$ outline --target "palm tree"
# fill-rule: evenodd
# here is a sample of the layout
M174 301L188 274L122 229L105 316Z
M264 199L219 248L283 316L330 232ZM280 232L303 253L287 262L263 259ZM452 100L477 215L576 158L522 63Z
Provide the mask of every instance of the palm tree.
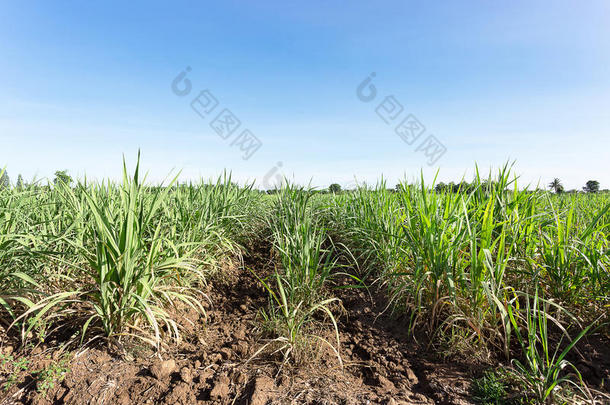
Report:
M559 178L555 178L549 185L549 188L553 189L555 192L555 193L559 194L563 192L564 190L564 188L562 184L561 185L561 181Z

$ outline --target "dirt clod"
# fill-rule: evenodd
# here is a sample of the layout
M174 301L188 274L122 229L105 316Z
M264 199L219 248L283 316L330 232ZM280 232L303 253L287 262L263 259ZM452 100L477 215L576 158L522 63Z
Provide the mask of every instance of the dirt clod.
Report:
M164 403L167 405L190 405L196 403L196 398L189 386L189 384L184 383L180 383L170 392L165 399Z
M253 393L250 402L251 405L265 405L270 398L275 384L274 383L273 379L266 376L260 376L255 380Z
M190 368L186 367L183 367L180 372L180 376L183 382L190 384L193 380L193 372Z
M170 376L174 371L176 367L176 362L172 359L163 361L159 360L159 361L155 363L150 367L150 371L153 376L159 380L163 380Z
M220 350L220 351L222 358L225 360L231 359L232 355L232 352L230 348L225 347Z
M224 399L228 396L229 392L229 385L230 381L227 376L222 375L215 381L214 386L210 393L211 398L216 399Z

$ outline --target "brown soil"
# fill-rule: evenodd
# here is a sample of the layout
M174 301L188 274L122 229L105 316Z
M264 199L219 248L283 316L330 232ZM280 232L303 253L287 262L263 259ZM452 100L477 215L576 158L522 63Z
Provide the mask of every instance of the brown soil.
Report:
M260 309L267 306L267 295L253 275L247 270L235 270L233 275L212 283L208 294L213 305L207 312L207 320L198 314L185 311L179 315L194 322L181 343L160 357L140 355L134 361L113 355L102 345L83 349L70 359L65 379L43 395L38 393L36 378L31 374L21 383L0 394L0 405L17 403L44 404L251 404L255 405L299 403L332 404L469 404L469 385L474 375L480 374L480 366L444 362L415 343L412 338L404 335L404 321L385 314L382 307L377 307L364 289L336 289L346 312L340 317L341 355L345 366L341 369L336 358L320 349L320 355L308 365L280 367L282 358L266 352L247 362L268 340L260 327ZM60 357L60 352L54 349L29 352L30 370L39 369ZM246 267L268 271L269 262L268 253L246 260ZM8 376L0 374L0 383Z

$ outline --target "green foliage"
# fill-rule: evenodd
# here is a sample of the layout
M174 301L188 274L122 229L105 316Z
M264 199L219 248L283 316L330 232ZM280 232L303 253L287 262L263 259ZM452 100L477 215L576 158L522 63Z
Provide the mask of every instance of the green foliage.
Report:
M201 287L230 260L240 261L243 250L250 240L264 238L273 246L274 269L267 278L253 268L270 297L264 320L286 360L302 357L299 351L317 341L339 353L337 314L340 304L330 288L335 276L347 268L358 286L379 285L387 290L391 310L406 315L408 332L426 331L434 344L460 338L460 348L476 349L477 353L502 353L511 363L529 398L544 401L586 391L575 369L565 361L564 349L578 341L583 326L610 315L610 195L603 193L554 194L521 188L509 164L483 178L478 170L473 181L456 184L402 184L390 191L382 181L374 188L363 186L346 193L328 194L286 184L271 195L235 185L227 174L212 182L177 184L175 179L163 186L148 186L136 166L134 175L128 175L124 163L122 183L57 182L55 187L28 186L0 189L0 321L21 329L24 342L45 341L59 326L80 332L80 340L101 337L122 348L135 337L160 349L166 342L180 338L181 326L171 307L179 303L203 312ZM548 320L558 332L571 331L560 343L547 333ZM332 342L320 340L322 327L334 332ZM489 379L481 384L491 393L497 384ZM525 292L537 290L545 299L528 296Z
M271 231L274 249L279 257L281 265L267 281L258 277L270 296L270 309L262 315L277 337L273 342L281 345L280 349L284 354L284 362L299 355L296 350L310 338L316 338L335 351L340 363L341 359L338 352L339 334L336 320L331 310L331 305L339 300L335 298L326 298L325 293L325 285L331 277L336 264L333 254L332 248L325 248L325 244L332 246L324 229L317 226L311 203L312 191L286 185L277 197L268 226ZM312 324L316 323L314 316L317 313L327 316L334 328L336 340L336 347L317 335L310 333Z
M0 170L0 189L6 189L10 187L10 179L5 169L1 169L3 170Z
M511 175L511 166L505 165L496 176L481 177L479 173L465 191L455 192L453 186L427 187L422 180L418 185L403 184L400 193L388 193L383 184L374 189L361 188L353 193L335 198L331 204L331 213L327 219L335 240L346 246L355 259L360 275L368 280L375 280L387 287L395 310L410 315L410 331L423 328L440 342L450 340L446 336L461 336L460 345L477 351L501 349L508 360L519 354L512 351L511 341L519 338L511 314L523 293L536 287L564 307L586 317L579 321L590 323L610 314L610 297L607 292L610 285L609 261L610 241L608 237L610 200L604 195L549 195L542 191L518 188L518 178ZM576 316L563 316L556 327L583 331ZM547 312L547 308L529 311L538 314Z
M200 288L208 276L217 271L226 260L226 254L239 259L241 252L239 241L256 226L245 218L256 210L254 196L249 187L236 187L226 176L213 183L175 186L175 180L164 187L147 187L140 175L138 163L133 176L128 176L125 164L123 183L86 184L79 181L74 188L60 181L53 189L29 187L0 194L0 236L0 305L6 312L0 312L0 321L5 315L13 319L13 327L21 327L24 341L34 338L44 341L50 327L62 326L80 329L82 339L101 336L121 346L129 339L138 338L158 348L169 339L180 339L180 325L166 309L179 302L203 312L201 301L207 299Z
M78 191L73 190L64 182L56 183L62 190L66 203L73 204L74 212L89 216L82 230L82 237L90 241L91 247L78 243L73 243L73 247L86 261L93 272L93 285L85 289L59 292L44 298L22 315L30 320L30 326L24 330L24 336L51 310L61 313L59 309L71 302L79 302L90 307L92 313L83 320L82 332L84 337L90 325L100 323L104 335L111 340L115 338L119 341L126 335L137 337L156 346L161 342L161 323L167 327L170 336L178 337L177 325L162 307L162 301L181 300L194 308L203 310L197 298L188 288L167 285L161 280L174 278L179 279L180 272L192 272L193 266L186 253L181 254L178 246L161 235L161 223L157 214L163 201L167 198L170 188L159 189L147 194L139 180L139 161L133 178L129 178L125 166L123 183L116 193L107 186L89 187L79 184ZM151 330L152 336L141 332L147 329Z
M588 193L595 193L599 192L600 188L600 183L597 181L593 180L589 180L583 188L583 192L584 191Z
M556 194L560 194L564 192L564 187L562 184L560 179L556 178L549 184L549 188L553 190Z
M23 178L21 174L19 174L17 180L16 184L16 188L19 190L22 190L25 186L25 182L24 184Z
M477 403L484 405L500 405L506 403L507 391L507 386L502 375L493 371L486 371L483 376L474 380L471 387L472 397Z
M335 194L341 192L341 187L339 184L335 183L334 183L329 186L329 192Z
M3 389L7 391L12 387L17 384L22 380L24 374L29 368L29 361L25 357L21 357L16 359L12 354L0 354L0 373L9 375L3 385Z
M67 170L62 170L64 171L56 171L54 181L53 181L55 185L59 185L61 184L69 186L71 185L73 181L72 177L68 175Z
M516 375L536 400L541 404L558 401L566 401L562 389L567 383L581 391L584 395L588 394L578 370L573 364L566 360L566 356L589 330L590 326L585 328L561 351L561 340L556 346L555 351L551 349L548 332L548 322L551 304L540 299L537 290L532 300L529 295L525 296L526 306L522 314L518 312L512 306L508 306L510 319L516 336L524 354L525 360L513 359L514 370ZM525 326L521 326L521 318L525 321ZM523 337L522 330L528 334Z
M48 391L64 380L65 376L70 370L68 366L69 358L65 356L57 361L53 361L41 370L35 372L34 375L37 380L37 391L44 396L45 396Z

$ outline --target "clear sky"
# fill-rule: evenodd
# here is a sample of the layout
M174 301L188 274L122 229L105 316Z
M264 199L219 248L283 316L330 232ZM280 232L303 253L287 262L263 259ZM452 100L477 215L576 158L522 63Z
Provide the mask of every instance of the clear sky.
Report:
M6 1L0 5L0 167L6 166L11 179L51 176L56 169L67 169L75 176L119 178L123 153L132 165L139 147L151 179L161 179L172 170L182 170L182 178L212 177L230 169L237 180L272 178L274 172L323 187L334 181L345 185L355 179L372 183L383 175L392 185L400 178L414 179L422 168L428 178L440 167L440 180L449 181L471 176L475 161L484 169L514 160L524 183L549 182L554 176L562 179L567 189L582 187L589 178L599 180L603 189L610 186L610 1L465 1L461 2L361 1L283 1L152 2ZM395 133L395 127L410 113L427 129L411 146ZM221 138L209 124L226 107L242 122L228 139ZM218 107L202 118L191 107L191 103L205 88L218 100ZM263 145L246 161L235 140L247 128ZM447 151L431 167L420 146L433 134ZM357 98L357 86L373 71L376 98L366 103ZM189 66L190 94L178 97L172 90L172 80ZM387 111L388 125L375 111L388 95L404 106L398 118L386 102L378 112Z

